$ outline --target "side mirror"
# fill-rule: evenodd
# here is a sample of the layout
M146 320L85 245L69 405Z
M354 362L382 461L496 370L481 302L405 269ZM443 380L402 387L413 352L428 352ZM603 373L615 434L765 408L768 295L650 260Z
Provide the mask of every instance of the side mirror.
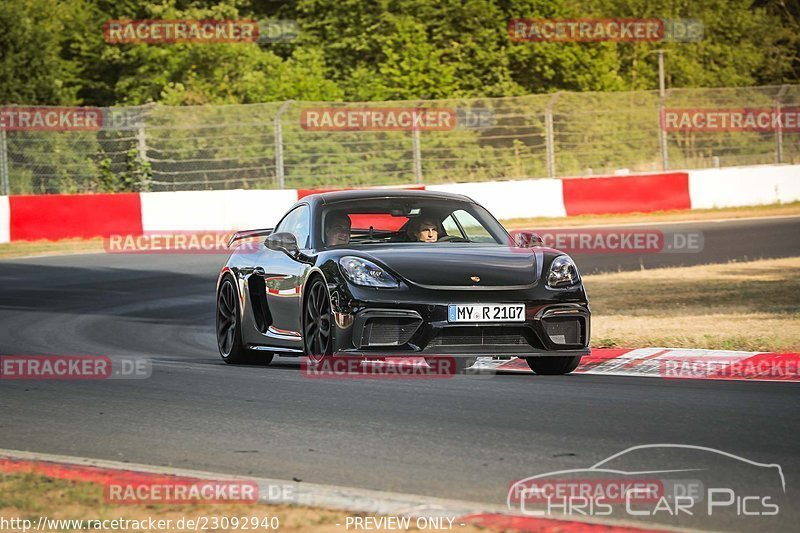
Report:
M295 257L299 255L299 248L295 236L291 233L285 232L276 233L270 234L264 242L265 246L270 250L281 251L292 257Z
M515 246L522 248L529 248L533 247L544 246L543 241L540 235L536 233L527 231L521 231L514 234Z

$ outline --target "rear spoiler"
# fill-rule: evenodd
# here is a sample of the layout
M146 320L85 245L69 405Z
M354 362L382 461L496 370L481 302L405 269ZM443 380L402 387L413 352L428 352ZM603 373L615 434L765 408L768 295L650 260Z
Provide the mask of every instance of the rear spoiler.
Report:
M262 229L246 230L243 231L235 232L228 242L229 249L233 244L235 242L239 240L255 237L264 236L271 234L274 228L266 228Z

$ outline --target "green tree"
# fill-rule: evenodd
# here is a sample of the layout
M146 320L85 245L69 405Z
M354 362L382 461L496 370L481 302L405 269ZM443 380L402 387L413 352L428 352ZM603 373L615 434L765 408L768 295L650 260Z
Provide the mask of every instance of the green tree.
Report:
M64 35L68 28L68 21L73 9L79 7L79 2L68 0L62 3L56 3L50 0L4 0L0 5L0 80L0 104L45 104L52 105L78 103L77 93L80 87L79 71L80 67L76 62L64 58Z

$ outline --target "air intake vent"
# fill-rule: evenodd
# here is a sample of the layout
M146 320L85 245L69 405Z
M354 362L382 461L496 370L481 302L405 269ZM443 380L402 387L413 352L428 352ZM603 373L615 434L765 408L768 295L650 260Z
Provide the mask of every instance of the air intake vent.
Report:
M395 346L402 345L408 342L421 323L419 319L414 318L394 317L376 317L368 320L364 327L363 333L364 345L371 346Z
M552 343L560 345L584 345L584 333L583 318L579 317L552 317L547 318L542 321L546 332Z
M525 345L529 344L524 335L524 328L514 327L488 327L472 326L470 327L452 327L444 328L429 344L429 346L450 346L473 345Z

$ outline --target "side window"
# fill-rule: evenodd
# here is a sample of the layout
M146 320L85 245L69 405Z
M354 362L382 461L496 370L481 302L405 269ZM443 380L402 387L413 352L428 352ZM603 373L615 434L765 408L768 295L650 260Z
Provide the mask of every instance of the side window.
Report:
M288 232L293 234L297 241L299 249L307 249L309 246L310 227L309 214L309 209L307 205L301 205L296 208L287 215L279 224L276 228L274 232Z
M468 239L473 242L490 243L495 243L496 241L481 223L465 210L456 210L450 216L456 219L463 229Z
M450 214L442 223L443 227L447 235L460 237L465 238L467 237L462 234L454 218L454 214Z

